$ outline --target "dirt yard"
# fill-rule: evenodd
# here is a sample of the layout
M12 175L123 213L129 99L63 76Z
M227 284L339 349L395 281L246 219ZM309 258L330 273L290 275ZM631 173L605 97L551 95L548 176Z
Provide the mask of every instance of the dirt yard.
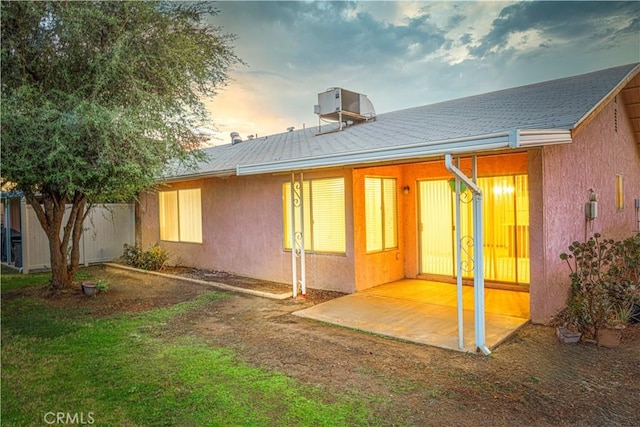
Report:
M178 317L157 334L176 335L192 334L202 337L212 345L232 348L248 363L278 371L305 383L322 387L329 396L347 393L369 396L383 424L478 426L548 425L619 426L640 425L640 325L627 327L621 348L612 349L599 348L591 344L559 345L552 328L533 325L526 326L487 357L445 350L393 340L299 318L291 313L340 294L311 291L307 300L273 300L240 294L218 299ZM93 298L84 297L79 291L47 299L51 305L81 305L92 315L101 316L118 312L137 312L189 300L212 289L207 286L117 270L94 267L90 272L110 283L110 290ZM236 279L239 286L259 286ZM182 271L183 275L196 274Z

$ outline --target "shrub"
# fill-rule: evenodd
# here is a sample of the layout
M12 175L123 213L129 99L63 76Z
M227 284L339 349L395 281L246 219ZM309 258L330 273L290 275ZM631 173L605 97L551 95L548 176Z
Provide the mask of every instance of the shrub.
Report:
M165 249L157 245L154 245L147 250L143 255L142 264L143 269L155 271L160 270L163 268L170 255Z
M554 318L556 324L562 323L581 332L587 337L595 339L600 328L626 323L633 304L638 302L640 271L640 234L621 241L615 241L611 239L601 239L601 235L597 233L586 242L573 242L568 248L571 253L561 253L560 258L566 261L570 270L571 286L567 304Z
M124 263L138 268L142 266L143 253L141 248L137 246L133 245L124 244L124 249L123 254L121 258Z
M122 257L123 262L129 265L147 270L157 271L162 269L170 256L167 250L156 244L152 246L146 251L143 252L140 247L126 244L124 246L124 251Z

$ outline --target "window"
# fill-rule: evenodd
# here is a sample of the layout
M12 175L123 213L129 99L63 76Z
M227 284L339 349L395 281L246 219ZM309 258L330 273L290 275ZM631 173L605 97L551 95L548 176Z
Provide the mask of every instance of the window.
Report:
M621 212L624 208L624 196L623 179L623 175L620 174L616 175L615 188L615 197L616 209Z
M486 280L525 284L530 282L529 217L529 195L527 175L506 175L491 177L482 177L478 179L478 185L483 191L484 272ZM457 270L455 218L455 194L446 180L419 181L420 269L421 273L441 275L455 277ZM472 203L460 203L461 236L473 236ZM473 246L467 245L462 254L462 262L472 269L473 263ZM464 277L472 277L472 271L463 271ZM464 237L463 244L465 245L471 241ZM469 200L470 192L462 199Z
M344 178L332 178L303 181L303 205L295 208L295 231L301 231L300 213L302 209L304 217L304 247L306 251L334 253L346 253ZM285 249L291 249L291 182L283 183L283 220L284 225L283 242Z
M202 225L201 202L201 194L200 189L190 189L186 190L166 191L159 192L160 240L198 243L202 243Z
M395 178L383 178L365 177L365 212L366 234L366 248L367 252L373 252L396 248L398 247L397 236L397 186Z

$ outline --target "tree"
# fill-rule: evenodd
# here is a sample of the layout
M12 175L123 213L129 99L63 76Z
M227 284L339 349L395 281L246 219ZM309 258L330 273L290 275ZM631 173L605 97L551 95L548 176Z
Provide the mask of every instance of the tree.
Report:
M226 84L230 68L239 62L232 49L233 37L206 23L206 18L218 12L205 3L123 2L1 2L2 181L4 188L21 191L34 210L49 240L53 289L60 290L71 283L79 265L79 243L84 221L92 204L103 201L132 201L139 192L150 190L169 166L192 167L200 160L199 139L193 130L207 121L207 115L201 100ZM71 205L67 222L63 223L67 204Z

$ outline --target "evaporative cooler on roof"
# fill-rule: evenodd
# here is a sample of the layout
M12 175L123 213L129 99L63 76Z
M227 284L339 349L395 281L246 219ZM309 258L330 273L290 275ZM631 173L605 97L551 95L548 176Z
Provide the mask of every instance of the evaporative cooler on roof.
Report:
M375 111L373 105L366 95L350 91L340 88L331 88L326 91L318 94L318 104L314 106L314 112L319 115L320 120L339 122L341 131L345 124L366 122L375 119Z

